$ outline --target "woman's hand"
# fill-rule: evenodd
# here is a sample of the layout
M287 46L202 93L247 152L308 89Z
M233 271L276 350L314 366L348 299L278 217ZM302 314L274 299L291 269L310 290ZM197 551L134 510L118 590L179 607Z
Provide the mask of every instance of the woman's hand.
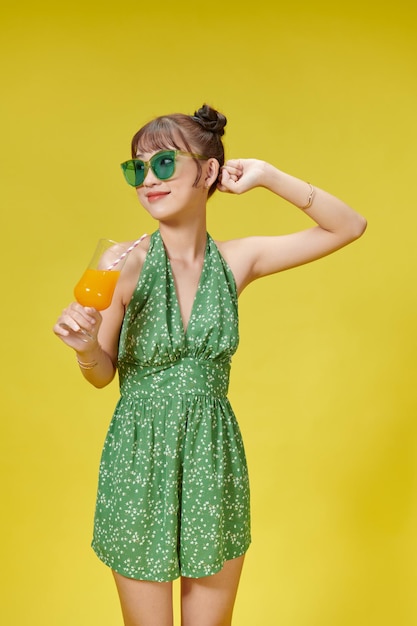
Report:
M89 307L85 307L73 301L61 314L53 328L54 333L66 344L75 350L79 353L87 351L97 342L97 336L102 319L101 315L96 309Z
M266 162L255 159L239 159L227 161L221 170L219 182L217 188L222 192L240 194L256 187L263 186Z

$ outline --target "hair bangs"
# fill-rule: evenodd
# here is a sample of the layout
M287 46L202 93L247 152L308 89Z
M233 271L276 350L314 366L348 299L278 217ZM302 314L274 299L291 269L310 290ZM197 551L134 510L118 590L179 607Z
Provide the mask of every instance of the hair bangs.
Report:
M180 129L174 121L166 117L160 117L148 123L133 137L131 146L132 158L135 158L137 154L143 154L156 152L162 150L174 148L180 150L186 149L187 151L191 150L189 145ZM184 145L179 145L179 138Z

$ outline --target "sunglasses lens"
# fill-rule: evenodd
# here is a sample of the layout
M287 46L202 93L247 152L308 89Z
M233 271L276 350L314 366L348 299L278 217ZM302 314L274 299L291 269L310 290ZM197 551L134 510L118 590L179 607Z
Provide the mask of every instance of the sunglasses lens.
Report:
M152 169L157 177L161 180L166 180L170 178L174 173L175 169L175 151L165 151L155 155L151 160L151 165Z
M125 178L128 184L135 187L142 185L144 178L145 166L143 162L139 160L130 160L125 162L121 165Z
M168 150L166 151L162 151L153 156L150 162L151 169L157 178L161 180L167 180L174 174L175 168L175 157L176 155L174 150ZM148 163L145 164L142 160L136 159L132 159L121 164L122 169L126 180L128 184L135 187L139 187L143 184L147 170Z

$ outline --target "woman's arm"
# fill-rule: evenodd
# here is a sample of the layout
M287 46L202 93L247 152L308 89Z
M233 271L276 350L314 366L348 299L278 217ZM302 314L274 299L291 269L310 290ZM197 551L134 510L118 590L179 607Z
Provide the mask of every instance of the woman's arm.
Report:
M255 279L309 262L327 255L350 243L362 235L366 227L366 220L340 199L322 190L279 170L268 163L253 159L244 159L233 161L228 161L223 168L219 185L220 191L240 194L256 187L265 187L302 210L316 222L316 226L299 232L279 236L253 237L230 241L223 245L225 256L235 274L240 290Z

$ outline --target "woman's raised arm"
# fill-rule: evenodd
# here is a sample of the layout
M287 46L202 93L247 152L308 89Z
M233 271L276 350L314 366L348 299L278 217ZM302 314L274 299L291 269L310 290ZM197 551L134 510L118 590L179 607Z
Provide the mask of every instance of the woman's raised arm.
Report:
M305 212L317 225L298 232L284 235L251 237L232 241L225 247L226 256L230 258L231 265L242 268L237 270L241 288L257 278L303 264L325 256L343 247L361 236L365 230L367 224L365 218L356 212L343 201L323 190L279 170L270 164L256 159L229 160L222 169L220 182L218 188L224 192L240 194L256 187L266 188Z

